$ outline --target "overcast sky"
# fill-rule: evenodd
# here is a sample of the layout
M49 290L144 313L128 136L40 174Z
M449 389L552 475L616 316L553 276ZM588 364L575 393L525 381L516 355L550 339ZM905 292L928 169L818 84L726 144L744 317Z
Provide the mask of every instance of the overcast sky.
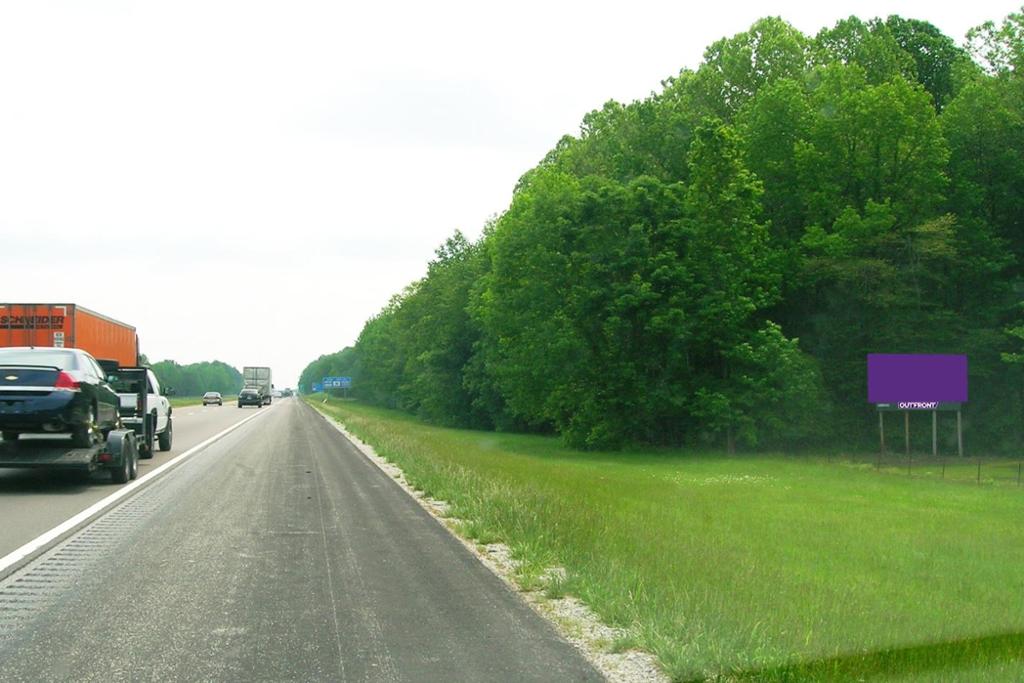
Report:
M610 99L626 102L645 97L683 67L697 67L706 46L768 14L780 16L810 35L852 13L864 19L895 14L930 21L959 42L970 27L1021 9L1013 2L938 3L931 1L753 2L698 3L637 1L395 2L151 2L0 0L0 301L77 303L136 326L148 358L186 363L217 359L236 365L271 365L277 387L293 386L307 362L355 342L364 322L406 285L423 276L432 253L456 228L475 239L488 218L507 209L515 182L565 134L575 134L583 115Z

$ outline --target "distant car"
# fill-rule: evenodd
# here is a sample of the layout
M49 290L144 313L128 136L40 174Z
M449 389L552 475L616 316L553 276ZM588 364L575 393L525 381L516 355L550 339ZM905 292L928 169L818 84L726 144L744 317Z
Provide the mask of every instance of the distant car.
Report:
M203 406L210 404L215 404L222 407L223 402L222 395L218 392L206 392L203 397Z
M119 397L107 382L105 372L91 355L79 349L48 347L0 347L0 429L4 441L16 441L21 434L37 434L70 433L74 447L88 448L102 441L110 431L119 426Z
M264 404L264 398L257 389L251 388L245 388L238 394L237 405L240 408L246 405L254 405L261 408Z

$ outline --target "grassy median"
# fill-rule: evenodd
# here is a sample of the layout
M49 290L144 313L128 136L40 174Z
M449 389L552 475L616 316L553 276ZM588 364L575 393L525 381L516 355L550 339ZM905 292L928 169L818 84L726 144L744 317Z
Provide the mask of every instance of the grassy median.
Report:
M470 535L482 541L500 540L511 546L522 567L522 581L534 582L546 566L565 567L565 582L547 590L579 596L609 624L630 628L634 637L613 647L636 646L655 653L673 680L830 680L883 678L887 680L1021 680L1024 676L1024 495L1019 489L911 478L809 458L661 451L583 453L566 449L554 438L456 430L427 426L407 416L346 401L313 402L406 471L409 481L430 495L448 501Z

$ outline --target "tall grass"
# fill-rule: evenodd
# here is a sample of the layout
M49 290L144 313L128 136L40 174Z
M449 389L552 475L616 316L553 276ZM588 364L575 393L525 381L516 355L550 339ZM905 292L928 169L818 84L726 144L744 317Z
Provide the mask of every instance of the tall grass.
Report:
M673 679L830 680L881 677L900 680L1024 680L1024 493L1014 488L980 487L901 476L786 455L732 457L715 453L648 451L599 454L570 451L551 438L442 429L422 424L406 416L349 402L315 403L403 469L411 483L452 505L452 514L468 521L467 531L484 540L499 539L511 546L527 581L551 564L566 567L566 577L550 590L578 595L609 624L632 628L637 645L654 653Z

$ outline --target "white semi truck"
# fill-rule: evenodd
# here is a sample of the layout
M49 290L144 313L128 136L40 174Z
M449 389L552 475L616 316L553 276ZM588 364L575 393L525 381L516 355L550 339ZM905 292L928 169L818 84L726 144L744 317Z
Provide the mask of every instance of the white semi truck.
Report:
M245 366L243 369L243 389L252 388L257 390L262 398L262 404L267 405L271 404L273 387L271 370L269 367L257 366Z

